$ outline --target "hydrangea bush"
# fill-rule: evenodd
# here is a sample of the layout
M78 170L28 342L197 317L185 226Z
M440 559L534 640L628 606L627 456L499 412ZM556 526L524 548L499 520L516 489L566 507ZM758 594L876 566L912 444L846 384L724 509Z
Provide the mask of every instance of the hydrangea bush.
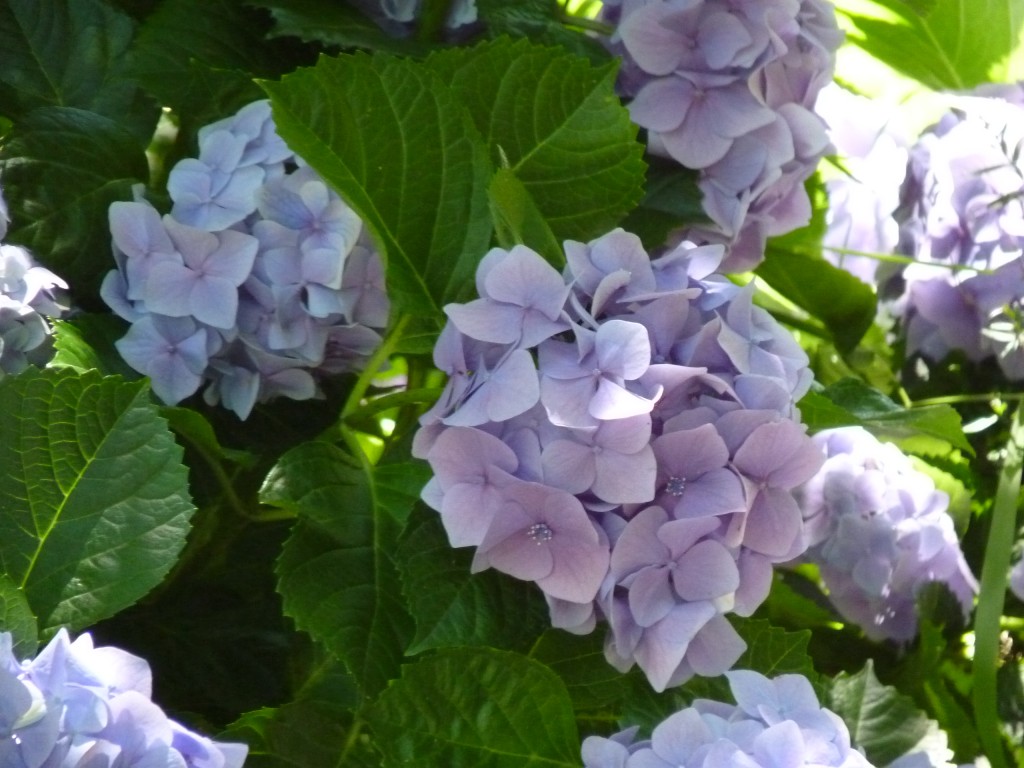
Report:
M967 0L914 4L811 0L504 1L492 0L0 0L0 766L43 768L332 768L415 764L587 768L1024 765L1020 495L1024 424L1020 415L1021 89L1020 19L1007 7ZM911 124L890 115L876 72L942 107Z

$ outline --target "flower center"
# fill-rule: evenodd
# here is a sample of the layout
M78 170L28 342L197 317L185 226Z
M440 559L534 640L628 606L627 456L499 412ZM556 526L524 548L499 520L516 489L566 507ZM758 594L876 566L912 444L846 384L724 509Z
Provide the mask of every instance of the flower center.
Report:
M684 493L686 486L685 478L681 478L677 476L671 476L665 484L665 492L672 496L679 497Z
M528 537L539 546L549 541L553 538L553 532L547 524L543 523L535 523L528 528L526 532Z

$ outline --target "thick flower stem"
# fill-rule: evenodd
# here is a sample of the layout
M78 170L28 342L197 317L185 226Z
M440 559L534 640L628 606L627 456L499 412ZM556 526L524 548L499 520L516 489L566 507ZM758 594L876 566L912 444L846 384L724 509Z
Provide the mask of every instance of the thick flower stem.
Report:
M973 699L977 731L985 753L994 768L1007 768L1005 748L1000 731L1000 721L997 706L997 676L1000 642L1000 622L1004 601L1016 524L1016 517L1024 456L1024 408L1017 406L1010 427L1010 435L997 489L981 578L980 594L976 612Z

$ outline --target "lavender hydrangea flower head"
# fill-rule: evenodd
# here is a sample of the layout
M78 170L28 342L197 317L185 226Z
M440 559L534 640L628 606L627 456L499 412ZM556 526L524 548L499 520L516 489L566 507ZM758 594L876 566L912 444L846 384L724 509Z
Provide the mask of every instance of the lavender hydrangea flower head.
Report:
M906 291L896 309L901 317L908 351L939 361L955 348L975 362L994 357L1008 379L1024 379L1024 311L1021 304L1024 288L1024 197L1021 193L1024 168L1019 151L1024 145L1024 106L1004 98L972 96L957 98L955 108L913 146L903 202L907 214L901 224L901 251L918 261L903 272Z
M67 310L61 290L69 287L60 277L36 263L29 252L22 247L0 243L0 378L7 374L16 374L30 365L44 365L52 352L50 342L51 326L48 319L57 319ZM6 204L0 195L0 239L5 235L8 221Z
M803 675L789 674L769 679L757 672L737 670L726 673L736 704L697 698L690 706L668 717L656 726L649 740L636 741L636 729L629 729L609 738L590 736L583 741L582 752L585 768L701 768L705 766L744 766L750 768L774 768L806 766L844 768L872 768L862 752L851 745L849 730L837 715L821 706L809 681Z
M11 633L0 633L0 764L14 768L54 768L58 766L173 765L188 768L243 768L248 749L245 744L215 742L169 719L151 699L152 679L148 663L143 659L114 647L94 647L90 634L82 634L73 643L63 628L34 659L19 660L13 655Z
M175 404L201 390L207 403L221 403L244 420L256 404L280 396L303 399L319 396L321 378L358 369L380 343L378 331L387 325L389 304L383 285L383 265L354 211L300 158L294 155L276 133L268 101L259 101L199 131L200 158L182 160L171 172L167 188L175 205L165 217L144 201L114 203L108 212L117 268L108 274L100 290L104 300L133 327L116 346L130 366L151 378L154 392L166 403Z
M765 239L806 224L811 206L802 186L830 146L823 121L813 112L818 91L831 80L835 51L842 39L831 6L819 0L793 0L773 4L770 13L756 0L738 2L674 0L647 2L618 1L606 3L602 18L616 26L606 45L623 60L618 89L628 99L632 120L647 130L648 150L699 172L704 209L713 223L681 233L678 238L726 243L729 248L723 267L727 272L753 268L763 257Z
M525 246L490 251L480 263L476 279L480 299L444 307L449 320L435 345L434 363L450 377L441 398L422 418L413 453L429 462L434 473L421 495L439 513L451 545L476 547L473 571L491 568L537 584L545 593L554 625L579 634L593 630L600 619L607 623L606 657L621 671L638 664L658 691L695 675L721 675L741 654L745 646L724 615L750 615L766 597L773 565L803 552L802 517L791 491L814 475L824 458L803 430L795 404L811 384L806 354L768 315L752 304L752 293L715 274L723 248L684 244L652 260L634 235L617 229L589 243L565 242L567 264L562 274Z
M915 469L906 455L893 445L880 442L863 428L853 427L823 431L812 438L828 455L820 471L800 489L808 548L804 559L817 564L831 600L841 614L862 628L868 638L909 642L917 634L916 596L921 586L934 581L946 583L968 617L978 585L963 556L951 517L947 513L948 496L935 488L931 478Z

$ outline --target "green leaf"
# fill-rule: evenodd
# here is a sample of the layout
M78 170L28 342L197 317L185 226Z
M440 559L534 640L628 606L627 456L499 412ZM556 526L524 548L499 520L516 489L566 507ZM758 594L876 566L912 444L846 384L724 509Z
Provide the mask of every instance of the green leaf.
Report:
M755 269L755 274L792 302L823 322L831 334L837 348L842 352L849 352L856 346L873 322L876 314L876 296L870 287L846 271L832 265L817 254L809 254L770 243L763 262Z
M68 107L46 107L34 111L20 121L0 149L0 169L11 220L8 239L30 248L36 258L68 282L77 304L86 309L104 309L97 292L104 275L113 268L107 212L111 202L132 199L131 186L148 178L147 158L136 140L117 123L94 113Z
M453 768L554 768L560 766L578 768L580 744L569 696L558 676L538 662L517 654L483 648L443 650L403 669L402 678L391 685L365 714L378 738L387 766L412 765L449 766Z
M556 0L477 0L478 18L486 24L488 35L495 38L505 36L526 38L534 43L549 46L559 46L578 56L584 57L598 65L607 63L611 56L607 49L593 36L584 34L563 24L559 18L565 13Z
M38 646L38 629L35 615L22 588L4 573L0 573L0 631L12 633L14 655L20 659L34 656Z
M489 188L492 214L499 243L503 248L510 249L517 244L525 245L542 255L549 263L560 267L565 259L560 244L526 188L509 168L501 168L496 171Z
M905 408L895 403L881 392L854 378L845 378L823 390L809 401L810 408L804 413L803 405L811 393L801 400L800 407L805 420L813 431L829 428L816 419L835 422L841 418L841 410L851 415L846 424L863 426L877 436L897 443L907 451L936 452L952 447L974 455L974 451L963 433L960 416L952 407L945 405ZM821 396L832 402L832 407L822 404Z
M117 377L102 378L97 372L49 371L29 372L0 381L0 455L0 566L24 592L45 637L63 624L79 630L130 605L163 580L185 542L193 507L189 499L186 470L181 464L182 451L151 403L145 382L124 383Z
M899 72L935 90L964 90L989 81L1008 81L1014 73L1009 72L1010 55L1018 45L1024 19L1024 5L1014 0L935 0L924 5L897 0L839 0L838 10L849 18L854 27L848 38Z
M316 67L299 70L280 81L261 83L271 97L278 131L288 144L337 190L361 217L386 256L389 292L398 307L410 313L439 317L441 305L464 290L490 243L487 190L491 169L478 134L451 91L431 73L412 61L359 54L334 58L322 57Z
M604 637L607 627L600 627L589 635L580 636L557 629L550 629L541 636L530 652L530 656L553 670L564 682L577 712L606 714L607 708L618 709L621 701L630 694L630 688L623 675L608 663L604 653ZM644 679L642 685L649 690L649 685Z
M833 681L829 707L844 720L849 728L852 743L863 749L872 765L886 765L909 751L921 742L934 726L924 713L919 710L910 698L905 696L892 687L881 684L873 672L873 665L870 659L861 671L853 675L841 672Z
M54 367L67 366L82 372L89 370L97 370L104 375L121 375L128 379L139 379L139 374L128 366L113 344L127 332L127 323L114 315L80 313L67 320L54 321L54 345L55 353L50 365Z
M702 193L697 184L699 174L672 161L649 155L645 160L648 164L645 185L645 195L639 206L630 212L622 224L623 228L638 235L648 250L654 250L664 245L670 232L690 224L707 222L707 216L702 206Z
M419 506L400 542L397 557L400 566L404 595L418 628L408 652L415 655L428 649L464 645L486 645L510 649L526 648L547 625L547 608L535 584L516 580L492 570L471 575L472 554L464 549L452 550L436 513ZM509 616L516 616L515 622L509 623Z
M0 0L0 49L3 53L3 65L0 69L0 111L17 123L33 110L42 107L74 107L94 112L116 121L129 129L140 149L147 144L155 126L158 114L156 107L140 90L128 73L131 63L129 49L134 31L131 19L96 0L76 0L72 3L53 0Z
M415 39L394 37L358 9L348 5L336 3L325 4L322 0L256 0L250 4L269 9L275 23L270 36L293 36L307 42L316 42L346 48L356 48L410 56L425 55L430 49Z
M591 240L611 230L642 197L644 176L643 147L636 140L637 128L614 91L616 68L613 64L595 68L588 60L554 49L503 39L471 48L453 49L433 54L427 62L468 108L496 167L507 168L521 182L557 239Z
M366 696L376 694L395 676L412 633L412 622L401 600L401 587L393 558L403 507L411 508L422 485L419 464L409 465L403 482L401 470L392 466L385 485L378 485L350 455L327 443L310 441L287 452L269 474L260 493L261 502L295 512L299 518L276 566L285 613L344 662Z
M226 448L221 445L211 424L204 415L190 408L178 407L163 407L160 414L167 419L169 426L174 432L193 446L208 460L212 462L223 460L250 467L256 463L256 456L246 451Z

